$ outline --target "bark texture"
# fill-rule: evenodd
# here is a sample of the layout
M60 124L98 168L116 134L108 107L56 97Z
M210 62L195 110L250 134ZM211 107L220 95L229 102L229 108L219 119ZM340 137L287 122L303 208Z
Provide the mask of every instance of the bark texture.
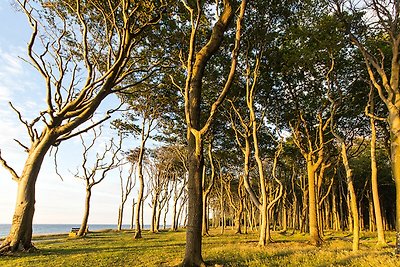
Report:
M223 3L223 10L218 19L213 26L211 34L206 44L196 53L196 36L198 33L197 25L199 25L202 15L201 4L199 0L197 3L197 18L194 17L194 9L184 2L185 6L191 14L192 22L192 29L190 37L189 49L186 69L187 75L184 95L185 99L185 118L187 126L187 136L188 146L187 150L188 166L188 210L185 255L181 265L186 266L201 266L205 265L201 253L202 227L202 214L203 210L202 195L202 174L204 162L203 155L203 137L208 131L216 115L217 110L224 100L232 84L237 62L237 56L239 48L241 28L241 21L243 20L246 1L242 1L240 8L240 13L236 25L236 29L235 44L232 53L232 58L230 71L224 87L211 107L208 117L203 125L201 125L201 111L202 81L207 64L210 59L219 49L222 43L224 35L228 28L230 22L233 18L235 12L230 0L225 0Z
M90 203L92 192L91 193L91 188L89 185L86 189L85 204L84 209L84 213L81 225L79 230L77 234L77 236L81 237L85 235L88 227L88 221L90 210Z
M30 150L21 175L18 180L18 184L16 204L11 227L9 234L2 243L0 247L0 253L9 252L14 252L18 250L23 251L30 251L35 249L31 241L32 237L32 225L35 208L35 188L36 182L44 157L49 149L51 144L55 139L54 135L47 133L41 140L37 140L32 146L31 150Z

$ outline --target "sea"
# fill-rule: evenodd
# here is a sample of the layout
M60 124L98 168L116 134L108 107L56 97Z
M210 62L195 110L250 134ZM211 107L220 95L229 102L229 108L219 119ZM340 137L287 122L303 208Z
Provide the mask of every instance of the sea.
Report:
M33 235L56 234L62 234L70 232L71 228L75 228L80 227L80 224L33 224ZM89 224L89 231L101 230L112 229L117 229L117 224ZM4 238L8 235L10 230L11 224L0 224L0 238ZM122 229L130 229L130 225L122 225ZM150 225L145 225L143 229L150 229Z

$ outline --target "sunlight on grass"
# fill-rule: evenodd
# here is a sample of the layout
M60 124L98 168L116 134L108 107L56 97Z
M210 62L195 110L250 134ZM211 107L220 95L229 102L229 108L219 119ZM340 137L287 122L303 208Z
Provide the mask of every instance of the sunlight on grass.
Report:
M308 244L308 236L304 234L287 234L273 233L274 242L263 248L257 246L258 237L256 232L247 234L236 235L229 229L222 236L218 230L211 229L211 236L203 238L203 258L212 266L216 265L231 266L358 266L400 266L397 257L393 255L394 233L388 233L389 247L376 247L376 237L374 233L362 233L360 252L351 252L351 236L347 233L327 232L324 237L325 241L321 248L316 248ZM40 251L34 253L0 257L0 266L130 266L177 266L183 258L185 242L185 232L162 232L154 234L145 232L142 239L134 240L132 231L123 232L112 232L92 233L84 238L69 238L65 235L51 236L35 238L34 242Z

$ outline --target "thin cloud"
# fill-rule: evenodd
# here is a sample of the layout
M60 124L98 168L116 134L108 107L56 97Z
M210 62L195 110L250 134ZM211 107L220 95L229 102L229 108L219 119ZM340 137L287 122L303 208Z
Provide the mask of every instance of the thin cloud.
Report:
M14 54L4 53L5 54L0 54L0 60L3 63L0 69L0 73L3 73L16 75L20 75L23 73L22 60L17 57L19 56Z

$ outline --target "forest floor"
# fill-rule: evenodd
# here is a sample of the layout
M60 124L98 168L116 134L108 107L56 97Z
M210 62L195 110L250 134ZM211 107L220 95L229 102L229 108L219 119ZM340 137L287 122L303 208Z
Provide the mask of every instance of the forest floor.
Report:
M258 232L252 232L248 234L237 235L231 230L225 230L225 234L221 234L219 229L212 229L209 236L203 238L203 257L209 266L386 266L400 266L400 257L394 254L394 233L389 232L386 235L389 246L385 247L376 247L376 233L362 232L361 237L360 252L351 252L351 234L343 232L325 232L323 247L317 248L308 244L308 235L304 234L287 232L283 233L274 232L272 236L274 241L263 248L257 246ZM89 233L85 238L70 238L66 235L53 235L34 237L34 242L39 251L31 253L21 253L17 255L0 256L0 266L47 266L108 266L177 266L183 258L185 246L185 232L182 230L177 232L162 231L158 233L151 233L144 231L142 239L134 240L132 231L108 231Z

